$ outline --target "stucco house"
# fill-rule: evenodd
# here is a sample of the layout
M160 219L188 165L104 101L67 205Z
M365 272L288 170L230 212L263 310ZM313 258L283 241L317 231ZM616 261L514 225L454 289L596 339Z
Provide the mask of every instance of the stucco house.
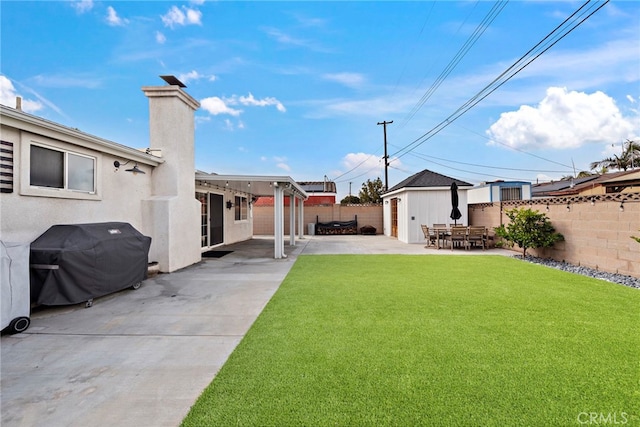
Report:
M424 241L424 235L421 228L422 224L430 226L436 223L451 224L455 223L450 217L452 208L451 199L451 185L454 181L458 185L459 209L463 216L456 223L468 225L467 200L467 190L474 185L426 169L407 178L393 187L382 196L383 201L384 235L397 238L401 241L407 243L420 243Z
M489 203L513 200L530 200L532 196L531 187L531 183L524 181L504 181L501 180L492 182L484 182L467 191L467 204Z
M22 112L17 101L16 108L0 105L0 241L30 243L53 225L118 221L127 222L152 239L149 261L158 261L161 272L171 272L200 261L202 252L216 246L252 238L251 202L258 196L270 195L276 199L274 253L275 258L284 257L284 197L299 199L299 216L307 195L289 176L228 176L196 172L194 154L194 114L201 104L184 91L184 85L174 78L170 78L167 85L141 87L149 102L149 141L140 143L144 148L136 149ZM295 244L295 233L291 233L290 244ZM298 228L301 234L303 229L301 221Z

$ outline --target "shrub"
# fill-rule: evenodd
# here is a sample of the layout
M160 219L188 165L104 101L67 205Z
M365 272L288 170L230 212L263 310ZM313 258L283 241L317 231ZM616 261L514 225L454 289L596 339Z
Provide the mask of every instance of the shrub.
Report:
M555 231L545 214L529 209L512 209L505 212L510 221L506 226L504 225L494 228L496 235L508 241L511 245L516 244L523 249L523 257L526 257L526 252L528 248L537 248L554 246L555 242L564 240L563 235Z

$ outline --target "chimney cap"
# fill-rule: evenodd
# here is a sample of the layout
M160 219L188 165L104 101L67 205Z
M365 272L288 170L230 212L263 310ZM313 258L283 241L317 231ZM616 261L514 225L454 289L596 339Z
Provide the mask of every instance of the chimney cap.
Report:
M160 78L161 78L170 85L176 85L182 88L187 88L185 87L187 86L174 76L172 75L161 75Z

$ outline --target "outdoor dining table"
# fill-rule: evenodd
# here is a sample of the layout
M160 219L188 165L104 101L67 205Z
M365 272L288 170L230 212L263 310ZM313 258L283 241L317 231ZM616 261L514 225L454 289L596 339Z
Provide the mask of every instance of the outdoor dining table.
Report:
M436 236L436 248L440 250L440 242L442 239L442 247L445 247L446 242L447 238L451 235L451 232L449 228L434 227L434 229Z

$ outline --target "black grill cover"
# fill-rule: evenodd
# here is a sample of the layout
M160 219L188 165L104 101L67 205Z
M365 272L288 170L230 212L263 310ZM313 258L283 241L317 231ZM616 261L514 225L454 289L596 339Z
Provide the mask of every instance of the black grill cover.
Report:
M148 254L152 238L143 235L128 223L116 222L103 223L64 225L54 225L30 244L30 273L31 301L42 305L55 305L76 304L130 287L147 278Z

